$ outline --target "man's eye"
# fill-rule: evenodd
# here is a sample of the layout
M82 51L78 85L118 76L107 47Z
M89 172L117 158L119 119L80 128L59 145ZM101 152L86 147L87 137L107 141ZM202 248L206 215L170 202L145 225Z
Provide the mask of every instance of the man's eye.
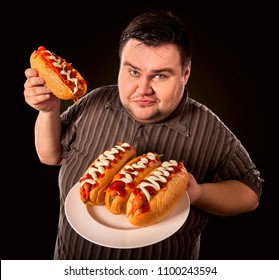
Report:
M166 76L162 74L159 74L155 75L156 80L157 79L161 79L166 77Z
M138 76L138 72L134 70L131 70L130 73L132 76Z

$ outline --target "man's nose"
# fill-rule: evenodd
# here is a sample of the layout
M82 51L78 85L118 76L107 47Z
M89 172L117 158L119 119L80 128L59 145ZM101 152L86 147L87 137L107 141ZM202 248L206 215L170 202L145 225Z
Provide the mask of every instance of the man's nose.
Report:
M142 76L139 80L138 82L137 91L139 94L144 95L149 95L153 93L152 84L152 80L147 77Z

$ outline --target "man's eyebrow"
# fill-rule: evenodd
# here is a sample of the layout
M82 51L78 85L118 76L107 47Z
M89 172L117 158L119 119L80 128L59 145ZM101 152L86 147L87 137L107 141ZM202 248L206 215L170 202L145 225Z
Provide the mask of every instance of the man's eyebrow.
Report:
M150 71L155 74L165 72L169 72L167 73L173 74L174 72L172 68L166 67L164 68L158 69L154 69ZM134 69L139 70L140 70L140 68L134 65L127 61L126 61L122 64L125 66L129 66Z
M124 61L123 65L126 66L130 66L132 68L137 69L141 69L133 65L129 62L128 61Z
M167 72L171 74L175 73L174 72L172 68L166 67L167 68L155 69L150 72L156 73L154 74L158 73Z

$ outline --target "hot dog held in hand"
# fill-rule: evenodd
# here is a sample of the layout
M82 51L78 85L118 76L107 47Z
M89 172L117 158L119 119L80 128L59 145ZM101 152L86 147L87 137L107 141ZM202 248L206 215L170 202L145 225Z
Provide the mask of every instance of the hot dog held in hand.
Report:
M109 184L113 178L126 163L132 159L136 157L136 151L134 147L127 143L120 143L120 142L112 148L107 150L100 155L92 163L81 178L79 179L80 189L80 197L84 204L93 205L101 205L105 203L105 192Z
M31 67L37 70L39 74L39 76L43 78L45 82L45 86L56 96L60 99L65 100L74 100L75 103L79 98L86 94L87 88L87 83L81 75L76 69L72 67L72 64L68 62L54 53L48 50L43 46L41 46L31 54L30 59L30 63Z
M126 205L126 214L130 223L136 226L149 226L158 222L167 217L179 203L181 199L185 194L188 182L188 173L183 163L173 160L168 161L164 161L160 166L156 168L146 177L141 181L131 194Z
M144 179L150 172L161 164L160 156L156 153L149 152L133 159L124 165L122 169L115 175L112 181L109 185L106 191L105 199L105 203L108 210L113 214L117 214L126 213L126 205L129 197L132 191L133 191L140 181Z

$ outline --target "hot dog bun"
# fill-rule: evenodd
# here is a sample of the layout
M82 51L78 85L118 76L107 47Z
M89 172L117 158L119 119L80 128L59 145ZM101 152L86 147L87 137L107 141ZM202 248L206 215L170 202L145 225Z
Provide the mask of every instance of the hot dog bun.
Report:
M188 182L188 173L182 162L178 162L173 160L162 162L162 165L156 168L143 180L140 183L131 194L126 205L126 214L130 223L136 226L148 226L157 223L166 217L179 203L186 190Z
M104 152L96 159L92 163L81 178L79 179L80 187L80 197L82 201L86 204L91 205L97 205L104 204L105 200L105 191L108 185L111 181L117 172L122 168L125 163L129 161L136 156L136 149L127 143L121 143L119 142L116 146Z
M160 156L155 153L149 152L133 159L124 165L120 171L116 174L106 190L105 200L105 204L107 208L111 213L115 214L126 213L126 205L129 197L131 193L141 180L145 178L154 168L158 167L161 163Z
M30 65L38 71L40 77L44 79L46 87L55 95L59 98L65 100L72 100L76 101L82 96L86 94L87 88L87 83L78 71L72 67L71 63L67 63L66 60L60 57L54 53L48 50L43 46L41 46L31 54L30 59Z

